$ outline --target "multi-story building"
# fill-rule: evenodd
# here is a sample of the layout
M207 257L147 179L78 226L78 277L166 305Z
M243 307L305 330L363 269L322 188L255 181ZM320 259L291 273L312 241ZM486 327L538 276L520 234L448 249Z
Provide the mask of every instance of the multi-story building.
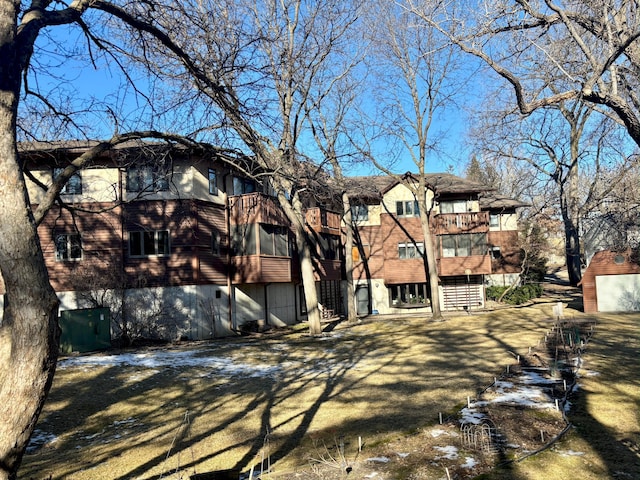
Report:
M271 196L267 185L241 175L221 159L195 155L183 148L149 143L135 143L120 146L103 155L68 181L60 195L62 201L48 212L38 230L51 282L61 301L60 310L109 306L114 320L113 335L136 335L200 339L226 335L252 323L279 326L295 323L304 318L305 310L301 294L299 268L289 223ZM317 273L319 298L327 312L341 313L342 305L340 293L341 268L335 246L340 244L339 216L315 206L307 212L310 229L319 239ZM34 210L42 200L45 190L62 168L94 144L84 142L66 142L62 144L27 144L21 152L31 176L27 186Z
M520 270L516 209L525 204L491 194L486 186L448 174L426 174L427 202L430 209L431 229L435 243L439 281L440 302L444 310L481 308L484 304L484 285L511 283ZM407 183L412 177L406 175L402 181L383 176L351 178L349 188L357 234L358 244L353 253L355 264L353 275L356 286L357 311L360 315L368 312L397 313L409 311L430 311L430 296L424 258L424 240L417 201Z
M58 202L39 225L38 231L51 282L59 297L61 310L108 306L112 317L112 335L201 339L227 335L251 325L287 326L305 319L306 311L297 255L290 225L266 183L260 184L240 173L221 157L197 155L182 147L137 142L122 145L100 156L66 183ZM484 283L510 283L520 269L515 209L523 204L507 199L488 195L484 186L445 173L427 176L432 225L436 240L441 301L445 309L477 308L484 305ZM357 236L353 254L358 313L403 313L410 307L430 311L423 256L424 244L416 200L405 184L387 177L352 178L350 190ZM346 298L341 216L324 207L314 195L307 198L306 221L309 235L316 245L314 262L319 303L327 317L344 313ZM35 210L59 171L93 145L84 141L59 144L27 144L21 153L30 174L28 182L29 198ZM324 194L326 204L333 195Z

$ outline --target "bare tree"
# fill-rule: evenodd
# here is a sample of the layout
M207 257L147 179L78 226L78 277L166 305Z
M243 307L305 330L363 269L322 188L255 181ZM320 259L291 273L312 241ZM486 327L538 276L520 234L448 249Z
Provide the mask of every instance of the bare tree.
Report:
M332 0L310 2L299 0L241 2L229 1L187 2L141 5L134 12L110 7L109 11L123 18L132 26L130 50L135 60L158 76L174 79L190 100L201 105L203 124L226 130L228 143L251 153L263 173L269 175L270 184L293 229L300 261L310 333L315 335L321 333L320 319L312 258L315 247L305 225L304 206L300 193L310 181L301 174L309 170L300 166L311 159L300 147L305 132L307 99L318 81L331 82L332 57L348 52L350 26L357 20L355 3ZM146 35L136 35L141 22L148 26Z
M456 73L458 67L456 52L439 32L422 24L414 22L415 17L394 3L381 2L375 6L377 13L369 29L373 36L372 43L373 53L370 57L377 85L375 99L380 108L375 113L376 121L385 138L394 138L402 148L402 153L410 157L416 169L412 175L400 175L392 173L392 166L384 159L371 155L377 168L403 182L413 194L419 206L425 249L425 272L429 283L433 320L442 320L442 316L439 298L438 279L435 246L430 224L432 207L425 178L429 162L435 158L443 133L435 130L434 123L438 115L446 106L451 105L460 86ZM423 12L427 15L439 5L435 2L423 2Z
M517 107L522 114L527 115L540 108L565 102L580 100L590 103L625 126L628 135L640 146L640 100L637 95L640 64L640 20L637 2L626 0L593 1L587 0L550 1L502 0L489 4L483 3L474 8L453 10L455 2L445 3L435 15L422 7L420 0L408 0L405 7L416 16L444 34L463 51L479 59L512 87Z

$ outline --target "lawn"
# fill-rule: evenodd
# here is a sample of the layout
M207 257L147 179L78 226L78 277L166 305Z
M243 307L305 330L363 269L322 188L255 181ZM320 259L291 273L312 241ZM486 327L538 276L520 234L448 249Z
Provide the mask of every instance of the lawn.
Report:
M530 306L452 317L441 323L431 323L420 318L394 318L374 316L356 325L341 324L320 338L309 338L304 326L265 335L116 353L63 358L60 362L54 384L20 473L20 479L188 479L191 474L238 468L246 476L253 466L270 464L273 478L353 478L399 479L446 478L450 465L467 462L468 479L481 472L467 453L449 458L430 443L440 429L439 416L452 417L520 355L539 342L552 326L553 299ZM640 315L602 315L586 351L576 396L568 419L575 425L563 439L544 452L491 473L487 478L532 479L570 478L578 472L586 479L640 478L638 405L640 401ZM351 473L339 469L343 452ZM578 318L585 315L568 308L566 315ZM460 448L454 432L448 442ZM421 461L428 454L435 460ZM450 478L464 478L455 472Z

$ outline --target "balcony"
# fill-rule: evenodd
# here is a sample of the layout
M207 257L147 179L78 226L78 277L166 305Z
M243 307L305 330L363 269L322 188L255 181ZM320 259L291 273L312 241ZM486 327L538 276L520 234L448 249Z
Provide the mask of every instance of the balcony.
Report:
M489 212L468 212L466 213L440 214L435 217L436 225L436 235L462 233L480 233L489 231Z
M276 198L260 193L251 193L246 195L232 196L229 198L230 210L230 223L237 225L262 223L266 224L288 226L289 222L278 203Z
M318 207L307 209L305 213L307 223L315 232L336 235L340 235L341 223L341 216L337 213L328 211Z
M491 257L488 255L472 255L474 256L460 257L450 257L440 258L437 260L438 272L440 276L449 276L472 275L488 274L492 273Z

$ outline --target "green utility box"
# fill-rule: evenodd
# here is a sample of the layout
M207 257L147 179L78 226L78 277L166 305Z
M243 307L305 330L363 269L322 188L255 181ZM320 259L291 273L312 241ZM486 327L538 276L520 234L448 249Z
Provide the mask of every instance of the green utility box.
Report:
M107 308L95 308L93 309L83 309L62 311L59 319L59 323L61 328L60 349L60 353L87 352L107 349L111 347L110 323L110 310Z

